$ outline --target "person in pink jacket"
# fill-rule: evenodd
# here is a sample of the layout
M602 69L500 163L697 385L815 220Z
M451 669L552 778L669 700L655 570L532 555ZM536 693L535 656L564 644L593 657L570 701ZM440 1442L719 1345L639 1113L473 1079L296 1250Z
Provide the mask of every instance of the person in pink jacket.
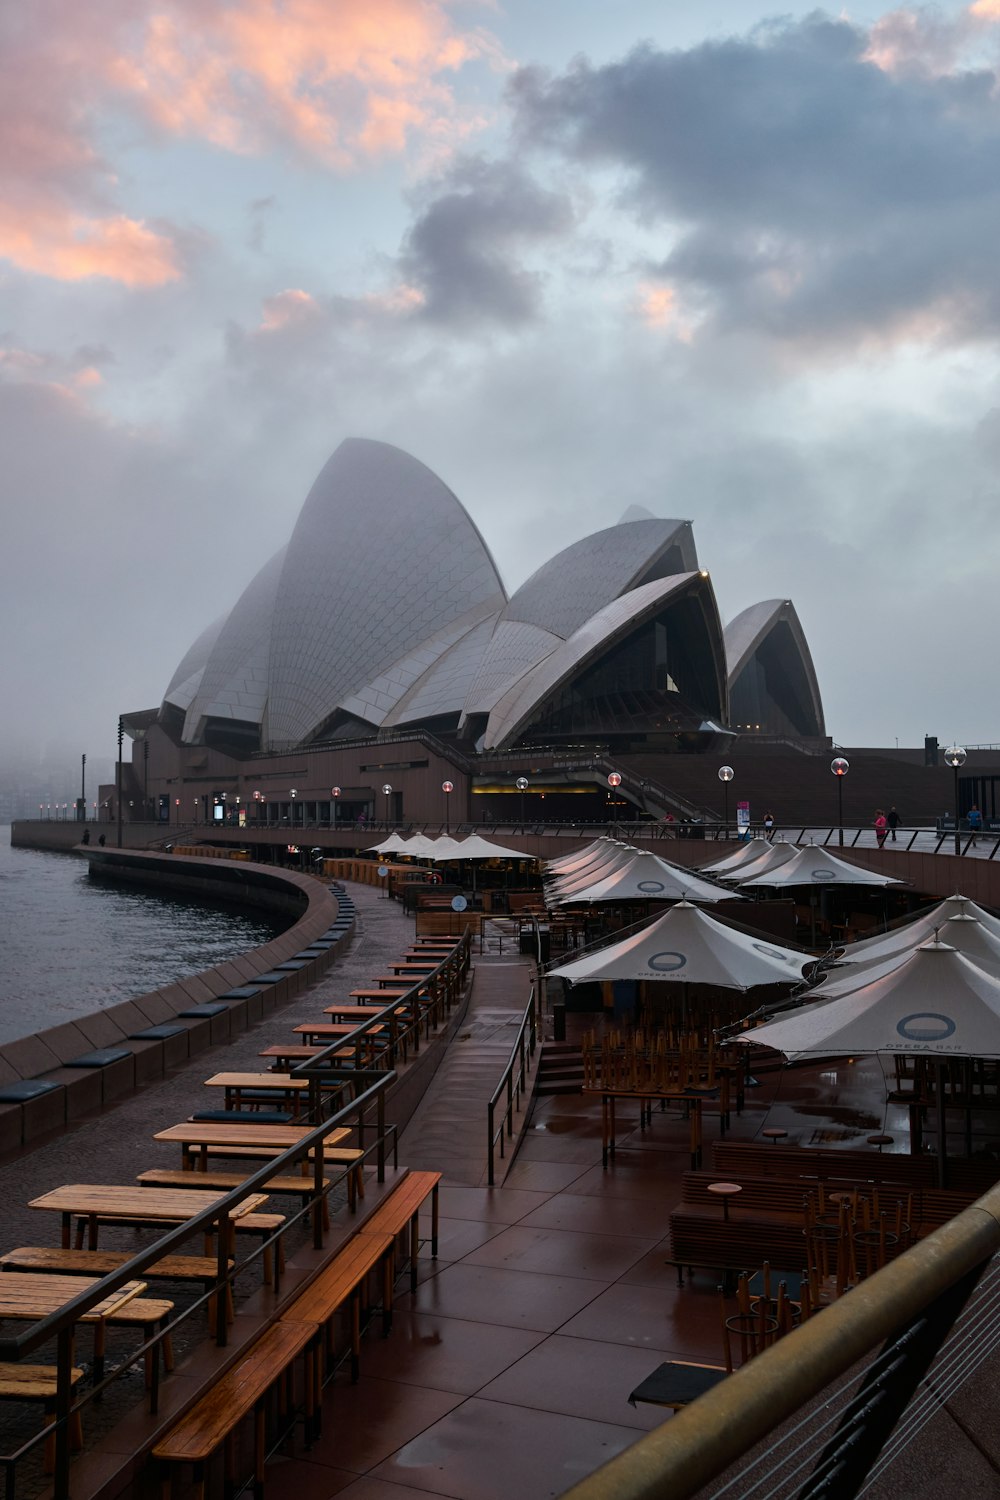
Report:
M877 809L875 817L875 823L874 823L878 847L882 848L885 844L888 828L888 824L887 819L883 810Z

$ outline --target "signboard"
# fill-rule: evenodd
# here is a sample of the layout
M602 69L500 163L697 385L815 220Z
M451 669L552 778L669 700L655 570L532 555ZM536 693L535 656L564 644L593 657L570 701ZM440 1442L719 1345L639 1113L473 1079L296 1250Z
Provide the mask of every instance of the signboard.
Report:
M453 897L451 902L451 906L454 911L459 912L466 910L468 904L467 900L464 896L459 894Z
M744 837L749 834L750 822L750 805L748 801L741 801L737 803L736 816L737 828L738 836Z
M383 864L378 866L377 872L379 877L384 878L388 875L389 871L388 867Z

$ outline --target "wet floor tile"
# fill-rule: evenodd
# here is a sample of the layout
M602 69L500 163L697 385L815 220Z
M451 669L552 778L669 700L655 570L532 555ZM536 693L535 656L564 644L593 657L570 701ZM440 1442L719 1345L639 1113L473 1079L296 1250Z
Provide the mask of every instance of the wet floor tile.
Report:
M654 1239L660 1238L669 1228L669 1215L665 1206L656 1201L623 1198L616 1200L612 1211L600 1197L563 1192L519 1221L521 1228L545 1228L573 1230Z
M507 1229L464 1259L464 1266L490 1266L512 1270L591 1278L608 1283L623 1275L651 1247L655 1239L650 1235L649 1241L623 1236L526 1227L519 1225Z
M390 1338L365 1345L364 1366L366 1375L471 1395L524 1356L546 1336L539 1331L497 1326L433 1314L406 1312L394 1316Z
M440 1214L458 1219L472 1219L490 1223L511 1224L542 1204L550 1194L546 1192L519 1191L507 1189L441 1185L440 1194Z
M376 1476L462 1500L551 1500L633 1443L639 1434L631 1427L530 1410L473 1398L399 1449L377 1468Z
M664 1409L641 1404L633 1407L628 1404L629 1393L667 1356L648 1349L576 1339L571 1341L557 1335L547 1339L481 1391L481 1398L602 1422L612 1422L644 1430L660 1425L668 1414Z
M472 1265L466 1260L445 1270L398 1300L398 1308L508 1327L552 1332L589 1302L600 1289L600 1283L567 1275L536 1274L527 1269L513 1270L484 1265Z
M325 1391L323 1410L323 1431L307 1454L310 1461L357 1474L365 1473L419 1433L423 1432L463 1400L461 1395L435 1389L370 1377L364 1371L356 1386L340 1379Z

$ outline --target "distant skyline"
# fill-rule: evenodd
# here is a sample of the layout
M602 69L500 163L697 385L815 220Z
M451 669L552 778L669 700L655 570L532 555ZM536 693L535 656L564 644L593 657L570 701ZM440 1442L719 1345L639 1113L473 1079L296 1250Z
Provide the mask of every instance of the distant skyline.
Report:
M761 598L793 598L815 659L830 735L845 746L998 741L987 645L1000 628L994 535L1000 453L1000 2L820 12L810 5L574 0L38 0L0 13L0 128L8 145L0 169L0 434L5 527L2 764L25 746L113 757L118 713L157 706L182 653L287 539L315 474L344 436L376 437L412 452L454 489L489 545L509 591L567 543L618 520L630 504L691 521L725 621Z

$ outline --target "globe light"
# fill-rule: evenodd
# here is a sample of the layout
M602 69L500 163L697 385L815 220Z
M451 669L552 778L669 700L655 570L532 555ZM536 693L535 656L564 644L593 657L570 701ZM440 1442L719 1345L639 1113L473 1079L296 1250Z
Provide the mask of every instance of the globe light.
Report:
M335 786L331 788L331 795L335 798L339 798L341 795L341 790L340 786Z
M832 761L830 769L833 774L839 778L845 776L850 769L848 761L842 757L837 757Z
M529 783L527 779L524 776L516 778L515 785L518 790L523 793L528 789Z
M964 748L956 744L948 747L944 752L944 759L946 763L954 769L958 769L964 765L967 759L967 753Z
M382 786L382 793L387 797L392 794L393 789L391 785L387 783Z
M725 783L731 782L734 778L734 771L731 766L725 765L718 769L718 778Z
M621 784L622 778L619 772L613 772L608 774L607 779L608 785L612 788L618 788Z
M446 794L450 794L454 789L453 783L449 780L445 780L442 784L442 791Z

